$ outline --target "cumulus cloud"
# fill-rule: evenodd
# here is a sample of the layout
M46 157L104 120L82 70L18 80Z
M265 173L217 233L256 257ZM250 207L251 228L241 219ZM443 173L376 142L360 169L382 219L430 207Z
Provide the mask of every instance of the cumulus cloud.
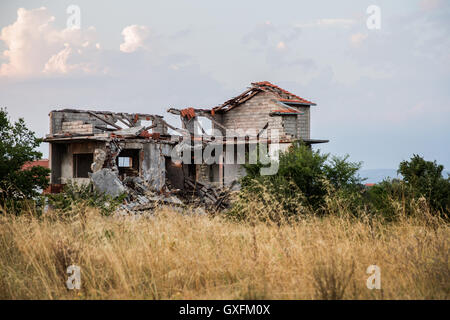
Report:
M146 41L149 35L149 29L145 26L134 25L130 25L123 29L122 34L124 38L124 42L120 46L120 51L127 53L133 52L141 48L146 48Z
M99 50L95 46L95 31L92 27L86 30L76 29L59 29L54 25L55 17L51 15L45 6L37 9L29 10L22 8L18 9L17 14L17 20L12 24L2 28L0 35L0 39L4 42L7 48L3 54L7 61L0 66L0 76L32 76L42 74L65 73L77 71L82 72L95 72L95 67L88 57L83 54L91 50ZM78 63L71 63L72 60Z

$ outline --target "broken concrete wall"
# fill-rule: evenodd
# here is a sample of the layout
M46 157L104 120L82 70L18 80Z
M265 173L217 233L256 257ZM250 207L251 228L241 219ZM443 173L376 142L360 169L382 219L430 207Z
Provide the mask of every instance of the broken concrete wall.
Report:
M52 143L50 147L51 151L51 184L64 184L68 182L69 179L79 183L89 183L89 178L77 178L74 174L74 155L81 155L92 154L92 158L97 148L98 149L105 151L106 147L104 142L88 141L84 142L62 143Z
M100 192L115 198L125 193L126 189L120 180L115 172L108 168L103 169L98 171L92 174L90 178L96 189Z
M100 133L103 131L95 127L106 128L106 123L100 120L85 112L77 112L77 113L66 111L52 111L50 114L50 134L54 134L67 132L88 134L91 133Z
M153 134L154 133L158 133L162 135L167 135L168 133L168 129L161 117L155 116L152 123L152 124L157 126L152 129Z
M82 134L94 134L94 125L92 124L87 124L83 121L79 120L79 121L62 122L62 131L63 133Z
M142 175L144 180L150 185L152 189L157 190L161 190L165 184L166 174L165 161L165 156L170 156L172 146L167 144L159 143L145 143L143 147L144 153L144 158L142 164Z
M94 173L101 170L103 167L107 158L107 156L106 151L102 149L96 148L94 152L93 162L91 165L91 171Z
M67 152L67 144L50 144L49 149L49 156L51 172L50 179L50 183L53 184L61 184L63 155Z
M259 132L269 121L269 129L280 129L280 134L283 128L280 121L270 116L270 112L280 109L280 106L272 100L275 98L273 94L265 92L260 92L250 99L228 111L222 115L221 124L227 128L232 129L252 130Z
M226 112L222 114L215 114L215 120L227 128L237 130L241 129L245 131L250 130L257 133L268 123L268 131L276 129L278 131L280 139L301 138L306 139L310 138L310 106L299 106L289 105L290 108L304 113L303 115L293 116L270 116L270 113L283 108L277 101L278 98L271 93L267 92L260 92L250 99Z
M242 177L246 175L246 172L244 166L238 162L239 158L237 154L238 150L236 146L230 146L230 145L226 148L230 151L227 153L226 151L225 156L226 162L223 166L223 185L228 186ZM229 150L230 147L234 147L234 150Z

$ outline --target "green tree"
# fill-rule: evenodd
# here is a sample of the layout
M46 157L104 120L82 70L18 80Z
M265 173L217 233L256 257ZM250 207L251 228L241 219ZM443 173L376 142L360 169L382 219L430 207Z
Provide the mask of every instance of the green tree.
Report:
M38 195L38 189L45 189L48 185L48 181L49 169L37 166L26 170L22 170L23 165L28 162L40 159L43 155L36 149L43 140L36 138L35 133L28 129L23 118L14 123L10 122L6 109L0 108L0 201L2 205L14 203L19 200L29 199Z
M362 164L348 161L348 155L343 157L331 156L328 154L321 154L320 151L314 151L302 144L295 144L290 147L288 151L280 154L279 161L279 170L275 175L269 176L260 176L259 169L263 166L259 164L245 165L247 176L242 179L243 192L249 192L258 193L261 183L272 189L274 194L278 194L281 198L290 197L292 193L292 183L295 187L296 191L301 192L305 203L302 204L315 209L319 209L324 203L325 197L330 191L329 185L336 191L352 192L360 188L362 180L357 173Z
M450 204L450 177L444 178L442 174L444 167L435 161L427 161L418 155L414 154L410 161L402 161L399 166L398 172L402 175L405 182L411 189L414 197L424 196L429 202L433 209L449 212Z

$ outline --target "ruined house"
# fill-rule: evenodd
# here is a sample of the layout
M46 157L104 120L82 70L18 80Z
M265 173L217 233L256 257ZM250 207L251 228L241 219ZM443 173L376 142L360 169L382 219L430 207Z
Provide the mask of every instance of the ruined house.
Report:
M171 140L172 136L167 134L167 125L159 115L104 112L65 109L50 112L50 132L43 141L49 142L49 156L51 171L51 176L50 180L52 191L56 192L70 180L79 183L86 183L90 181L90 175L104 168L113 169L121 180L127 177L141 177L156 190L160 190L165 184L165 164L176 141Z
M193 133L195 125L205 134L199 122L199 117L204 117L212 122L212 128L219 130L224 137L234 133L237 137L233 139L223 139L222 143L226 145L221 156L222 160L215 164L210 165L202 164L196 166L196 179L203 182L221 185L230 185L246 174L241 161L237 161L239 144L244 144L247 153L250 146L262 141L269 144L269 150L272 144L271 133L276 129L278 136L276 147L271 150L272 155L275 151L285 151L292 143L300 141L309 146L316 144L329 142L326 140L312 139L310 133L310 108L316 104L287 91L267 81L252 83L250 87L239 95L211 109L197 109L191 108L182 110L169 108L168 112L180 115L183 127ZM231 152L232 161L225 161Z
M253 83L241 94L215 107L206 109L192 108L175 109L171 107L167 112L181 116L182 129L169 124L159 115L132 113L119 113L68 109L50 112L50 132L44 140L50 144L51 187L53 192L58 192L69 180L79 183L88 183L94 175L105 174L101 177L107 190L108 185L120 184L130 179L137 178L152 189L160 192L166 190L168 184L172 188L183 189L187 186L194 188L199 183L206 193L205 185L218 186L230 186L246 173L242 165L242 151L247 154L258 142L266 143L272 151L285 151L292 143L301 141L307 145L329 142L326 140L310 139L310 108L315 104L266 81ZM200 151L207 150L208 145L222 145L221 151L213 155L219 160L208 164ZM193 161L181 162L172 158L174 149L179 149ZM215 134L208 133L200 123L199 118L208 119ZM277 131L276 142L271 133ZM168 129L172 129L172 134L168 134Z

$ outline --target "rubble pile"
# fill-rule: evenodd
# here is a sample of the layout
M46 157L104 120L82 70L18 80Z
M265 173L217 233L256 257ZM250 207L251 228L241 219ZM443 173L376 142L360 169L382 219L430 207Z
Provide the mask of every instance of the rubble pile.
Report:
M219 211L226 209L230 207L230 203L231 189L223 187L214 187L211 185L202 183L202 182L192 180L191 178L185 178L185 188L183 194L185 200L196 206L205 207L206 210L214 212Z
M91 179L95 187L100 191L115 197L125 193L127 194L123 204L117 209L116 216L140 215L151 213L155 210L164 207L180 212L187 208L191 208L194 212L199 214L214 213L229 208L230 204L230 189L214 187L188 178L185 179L185 186L184 190L172 188L169 181L166 182L166 190L159 192L152 191L149 185L140 177L127 177L121 181L112 169L104 168L91 175Z
M183 208L184 204L181 200L174 196L166 193L161 193L153 192L141 177L126 177L122 183L126 190L127 197L124 199L124 203L119 207L116 213L119 215L132 215L141 214L145 212L151 212L156 209L164 206L169 207L173 210L178 211Z

